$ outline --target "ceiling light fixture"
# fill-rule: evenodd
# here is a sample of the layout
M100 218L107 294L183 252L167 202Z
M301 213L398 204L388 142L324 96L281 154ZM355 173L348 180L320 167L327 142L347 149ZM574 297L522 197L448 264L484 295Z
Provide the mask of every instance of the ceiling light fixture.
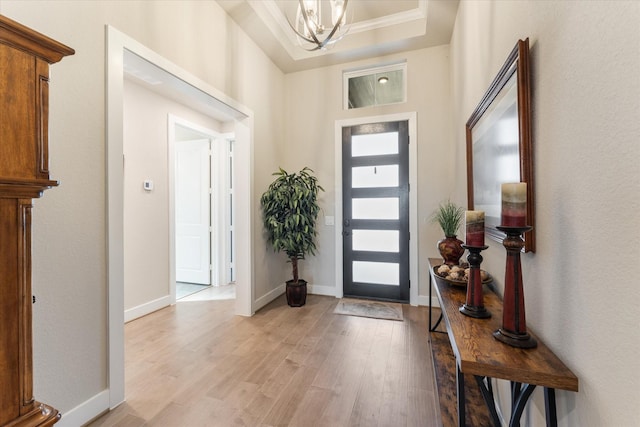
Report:
M296 34L299 42L302 47L310 51L325 50L344 37L349 29L346 23L346 9L348 0L299 0L296 15L295 24L292 24L289 20L289 24ZM331 20L323 21L323 8L325 8L325 12L330 12Z
M378 78L378 83L382 84L386 84L389 80L390 79L386 76L382 76Z

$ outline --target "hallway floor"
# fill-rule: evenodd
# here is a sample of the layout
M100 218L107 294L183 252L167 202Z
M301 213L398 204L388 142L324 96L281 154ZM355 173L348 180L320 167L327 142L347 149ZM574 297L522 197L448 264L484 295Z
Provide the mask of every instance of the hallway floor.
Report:
M178 282L176 285L176 300L179 302L200 301L213 300L226 300L235 299L236 295L236 285L234 284L218 286L212 286Z
M235 316L233 301L195 301L188 304L177 304L128 323L125 327L126 402L88 425L92 427L128 426L204 427L225 426L363 426L372 427L429 426L441 424L436 403L431 351L428 341L428 308L403 305L403 322L333 314L339 299L309 294L305 307L289 308L283 295L257 312L253 317Z

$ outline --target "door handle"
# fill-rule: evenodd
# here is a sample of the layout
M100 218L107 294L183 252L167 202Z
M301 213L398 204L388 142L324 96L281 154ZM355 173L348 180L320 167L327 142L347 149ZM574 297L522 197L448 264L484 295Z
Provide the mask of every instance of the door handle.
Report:
M343 224L344 225L342 234L344 238L345 237L350 235L350 231L348 230L350 226L350 219L344 219Z

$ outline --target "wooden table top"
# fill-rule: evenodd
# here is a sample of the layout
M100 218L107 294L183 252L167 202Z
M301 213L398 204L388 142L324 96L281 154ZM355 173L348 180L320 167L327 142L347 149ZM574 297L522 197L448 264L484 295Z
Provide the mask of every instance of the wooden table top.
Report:
M432 281L440 303L451 345L461 372L552 388L578 392L578 379L550 349L536 336L530 330L526 331L538 341L538 347L531 349L522 349L513 347L496 340L491 334L502 326L502 300L494 293L484 286L484 304L493 316L488 319L476 319L462 314L458 309L466 302L466 288L449 284L433 272L433 267L442 264L442 260L437 258L429 258Z

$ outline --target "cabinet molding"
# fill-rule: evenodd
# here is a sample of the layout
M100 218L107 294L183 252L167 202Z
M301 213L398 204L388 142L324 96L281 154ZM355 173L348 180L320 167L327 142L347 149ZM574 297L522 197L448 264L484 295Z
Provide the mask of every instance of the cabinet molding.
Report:
M0 427L52 426L61 418L59 412L51 406L38 402L33 395L32 293L31 233L32 199L41 197L45 189L57 186L58 182L49 178L48 127L49 65L58 62L65 56L75 54L74 50L0 14L0 123L0 232Z

